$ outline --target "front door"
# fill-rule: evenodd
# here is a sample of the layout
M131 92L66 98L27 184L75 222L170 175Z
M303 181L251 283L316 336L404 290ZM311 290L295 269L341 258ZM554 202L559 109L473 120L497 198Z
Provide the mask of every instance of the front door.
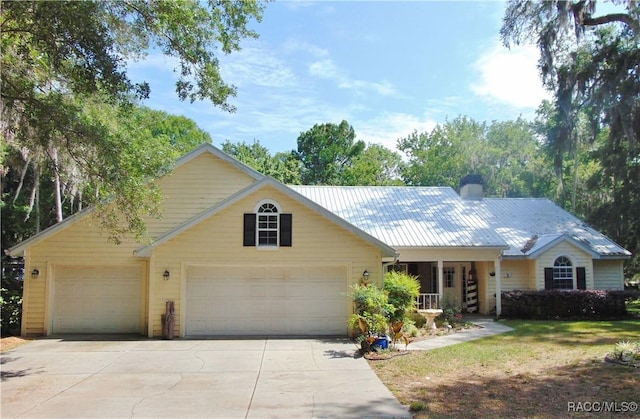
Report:
M468 287L467 287L471 265L468 263L452 263L443 265L443 300L440 305L452 305L466 311L467 305L467 299Z

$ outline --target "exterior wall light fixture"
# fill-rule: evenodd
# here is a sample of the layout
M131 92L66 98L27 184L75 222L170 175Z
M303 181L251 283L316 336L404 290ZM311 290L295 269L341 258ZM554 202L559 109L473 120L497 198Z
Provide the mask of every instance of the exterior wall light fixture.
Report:
M31 276L33 279L37 279L38 278L40 273L38 269L36 268L34 268L31 273Z
M168 281L170 278L170 274L169 270L165 270L163 274L163 277L165 281Z

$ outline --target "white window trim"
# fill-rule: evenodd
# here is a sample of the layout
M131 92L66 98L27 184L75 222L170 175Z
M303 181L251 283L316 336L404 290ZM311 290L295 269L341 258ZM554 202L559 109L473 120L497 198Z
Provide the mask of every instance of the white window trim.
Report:
M282 208L276 201L269 199L264 199L259 201L254 208L254 212L256 217L256 227L255 232L256 236L255 238L256 248L260 250L276 250L281 246L279 245L280 239L280 231L281 225L280 216L282 212ZM271 229L263 229L261 230L259 226L260 224L259 215L266 215L271 214L269 213L259 213L260 208L265 204L272 205L277 209L277 213L271 213L273 215L277 215L276 240L276 244L260 244L260 238L259 236L261 231L274 231Z
M565 254L558 254L553 260L552 266L554 278L555 282L556 265L556 261L560 258L564 258L568 260L571 265L572 284L572 288L553 288L556 290L577 290L577 282L576 265L573 257L569 255Z

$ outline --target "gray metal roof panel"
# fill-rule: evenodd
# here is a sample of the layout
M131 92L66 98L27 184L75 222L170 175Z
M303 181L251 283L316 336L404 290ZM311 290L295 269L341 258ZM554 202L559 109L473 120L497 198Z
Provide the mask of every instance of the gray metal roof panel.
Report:
M581 243L602 256L630 256L630 252L623 248L601 233L547 199L537 198L488 198L478 202L478 207L482 208L494 228L509 244L510 248L504 252L504 256L524 256L538 251L560 236L565 235Z
M506 247L506 242L493 231L489 223L479 217L453 189L444 187L343 186L291 186L291 188L387 244L396 247Z
M537 198L489 198L481 200L464 200L450 187L350 186L289 186L294 190L392 247L509 247L504 252L505 256L524 257L538 251L556 239L564 235L584 245L601 256L630 256L629 252L549 200Z

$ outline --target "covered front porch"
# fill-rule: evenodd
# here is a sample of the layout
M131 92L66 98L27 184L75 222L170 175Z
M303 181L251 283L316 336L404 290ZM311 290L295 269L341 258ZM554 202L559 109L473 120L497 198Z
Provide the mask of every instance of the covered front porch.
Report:
M466 252L460 250L447 252L434 260L423 260L429 257L427 251L415 253L413 248L405 251L400 251L400 259L396 264L388 266L387 270L397 270L405 272L418 278L420 285L420 294L417 299L417 308L421 310L453 306L461 309L463 313L476 313L488 315L500 315L500 307L501 249L490 249L482 251L475 250ZM435 253L431 248L429 253ZM467 260L464 256L471 256Z

